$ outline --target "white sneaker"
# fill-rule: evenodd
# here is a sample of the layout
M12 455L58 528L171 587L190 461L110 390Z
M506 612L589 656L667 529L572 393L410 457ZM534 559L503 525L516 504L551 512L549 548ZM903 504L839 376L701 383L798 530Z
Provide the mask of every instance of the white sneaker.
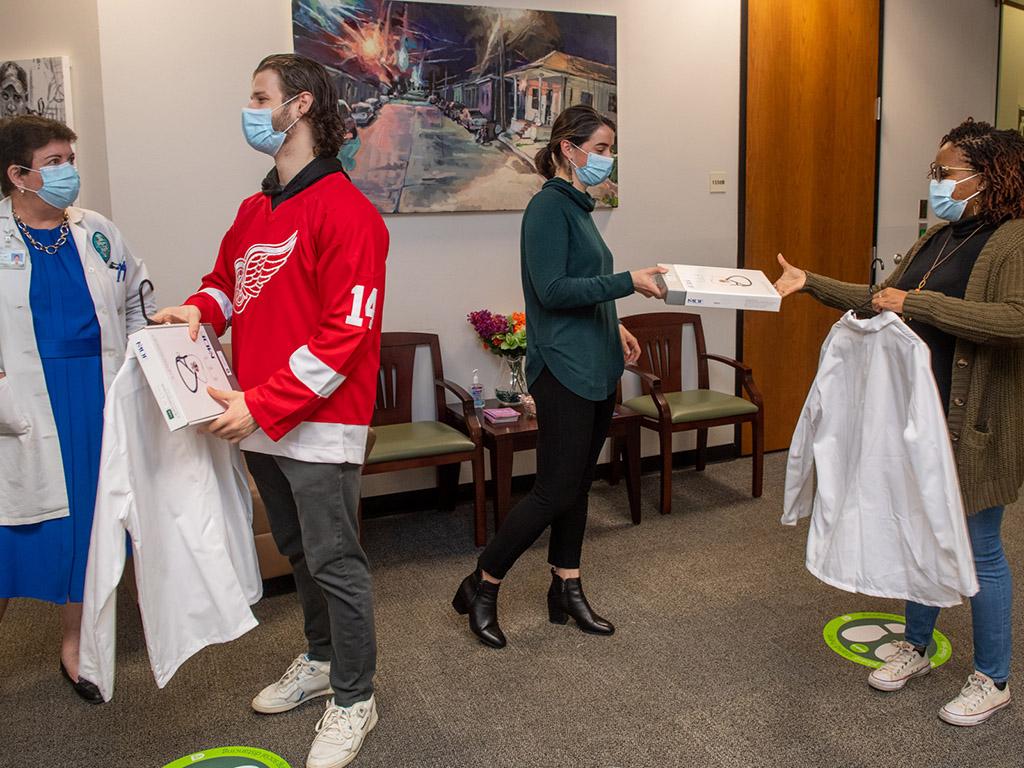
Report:
M895 650L885 661L883 666L872 671L868 678L868 684L875 689L885 691L896 691L902 689L910 679L928 674L931 670L930 660L926 656L922 656L911 643L902 640L893 643Z
M307 700L332 693L332 689L329 676L331 662L311 660L305 653L296 658L278 681L264 688L252 701L251 706L255 711L266 714L281 713L292 709Z
M350 764L356 757L367 735L377 723L378 719L374 696L367 700L356 703L348 707L336 706L333 699L327 703L325 712L316 726L317 734L310 749L306 764L306 768L341 768Z
M951 724L961 726L973 726L984 722L999 710L1009 705L1011 701L1009 686L999 691L992 679L982 673L976 671L970 675L958 696L941 708L939 712L940 719Z

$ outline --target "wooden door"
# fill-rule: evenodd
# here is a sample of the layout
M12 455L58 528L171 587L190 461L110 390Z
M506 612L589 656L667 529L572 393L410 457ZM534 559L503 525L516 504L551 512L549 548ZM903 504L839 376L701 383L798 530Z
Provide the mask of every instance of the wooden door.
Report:
M881 0L842 3L831 0L745 0L745 114L744 137L745 173L741 203L740 258L743 267L762 270L774 281L780 273L775 254L782 252L790 263L813 272L855 282L868 282L874 240L877 154L877 109L881 15ZM765 400L765 450L787 449L807 391L815 375L821 342L840 313L826 308L804 294L785 299L781 313L744 312L741 321L739 357L751 366ZM749 452L749 438L744 439L744 452Z

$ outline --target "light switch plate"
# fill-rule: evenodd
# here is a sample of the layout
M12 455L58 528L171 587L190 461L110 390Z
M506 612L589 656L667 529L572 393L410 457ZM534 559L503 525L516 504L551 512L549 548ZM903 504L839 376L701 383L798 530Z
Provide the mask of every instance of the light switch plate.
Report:
M728 191L726 175L724 172L711 172L709 175L709 193L724 193Z

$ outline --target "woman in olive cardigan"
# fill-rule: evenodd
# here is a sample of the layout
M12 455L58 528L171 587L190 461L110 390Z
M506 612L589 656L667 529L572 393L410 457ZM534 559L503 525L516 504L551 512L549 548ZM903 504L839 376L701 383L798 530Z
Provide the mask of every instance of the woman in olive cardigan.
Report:
M538 410L537 471L534 488L511 512L478 561L478 568L463 580L452 603L459 614L468 614L471 629L483 643L499 649L507 643L497 618L497 587L515 561L550 526L549 560L553 580L548 595L549 620L564 625L570 616L584 632L609 635L615 628L591 609L582 591L579 568L587 513L587 498L596 463L612 420L616 387L626 360L634 363L640 353L636 339L618 324L614 301L636 291L648 297L664 295L655 280L659 267L613 274L612 256L590 216L596 204L586 189L606 181L613 166L614 123L590 107L579 105L565 110L556 118L548 145L536 156L537 167L548 180L530 202L523 217L521 240L522 279L528 327L527 379Z
M778 256L785 272L775 285L783 296L803 290L828 306L843 309L864 308L869 302L875 311L895 311L927 343L953 446L980 588L972 600L975 669L958 696L938 711L941 719L956 725L977 725L1011 702L1008 685L1011 643L1011 576L999 536L1004 506L1016 500L1024 475L1024 137L1013 131L1000 131L985 123L968 120L945 136L929 172L931 205L937 216L951 222L931 229L915 244L881 288L844 283L795 268ZM868 683L879 690L896 691L931 669L926 653L940 609L907 602L906 642L899 642L883 667L870 673Z

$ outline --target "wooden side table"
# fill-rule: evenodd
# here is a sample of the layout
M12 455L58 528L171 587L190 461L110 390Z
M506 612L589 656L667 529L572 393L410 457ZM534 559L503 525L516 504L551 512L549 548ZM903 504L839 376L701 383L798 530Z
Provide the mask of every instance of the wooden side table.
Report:
M504 424L490 424L481 414L480 421L483 433L483 443L489 454L494 498L495 530L502 524L511 507L511 486L514 452L535 449L538 431L536 419L521 415L518 421ZM608 436L618 438L624 447L624 470L632 522L637 525L641 521L640 498L640 423L643 416L617 404ZM448 411L454 422L465 430L460 406L449 404ZM492 398L485 403L487 408L502 407L506 405Z

